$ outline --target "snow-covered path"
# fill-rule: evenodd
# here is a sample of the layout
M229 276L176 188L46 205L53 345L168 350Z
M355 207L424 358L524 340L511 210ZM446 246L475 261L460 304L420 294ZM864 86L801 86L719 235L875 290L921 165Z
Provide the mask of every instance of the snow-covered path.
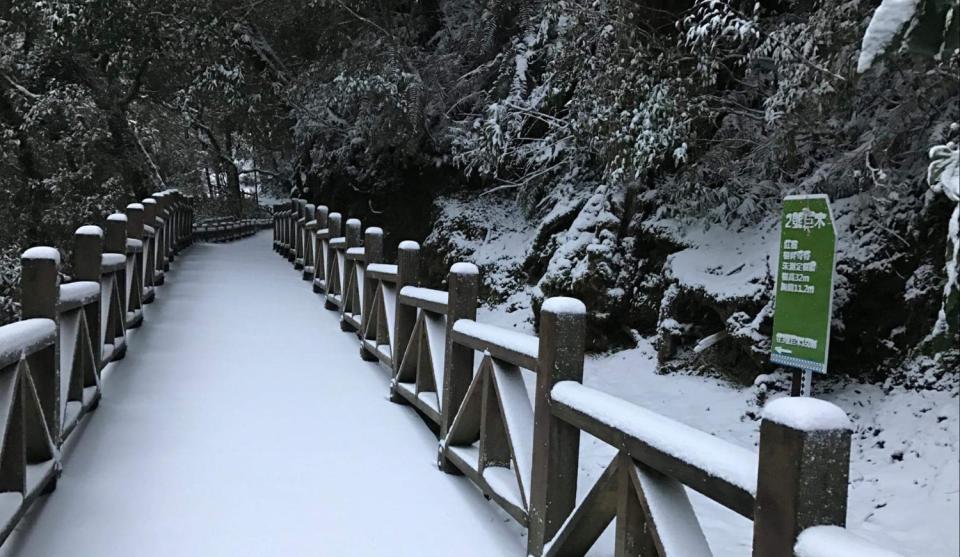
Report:
M358 358L356 338L339 331L336 317L271 249L269 232L251 238L231 244L194 246L175 262L175 269L147 312L147 324L132 336L128 357L105 371L102 405L72 437L57 492L37 503L0 552L3 557L112 556L334 556L347 555L476 556L524 555L521 528L485 501L466 479L441 474L435 465L437 440L410 409L387 402L387 372Z

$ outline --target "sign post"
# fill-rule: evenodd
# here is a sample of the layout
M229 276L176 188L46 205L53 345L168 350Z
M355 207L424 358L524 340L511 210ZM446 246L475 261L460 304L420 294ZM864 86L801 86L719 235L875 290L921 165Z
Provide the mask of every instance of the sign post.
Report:
M784 199L781 223L781 233L775 298L776 306L771 343L771 363L797 368L794 376L793 395L811 395L812 373L826 373L829 348L836 242L834 222L827 195L790 195Z

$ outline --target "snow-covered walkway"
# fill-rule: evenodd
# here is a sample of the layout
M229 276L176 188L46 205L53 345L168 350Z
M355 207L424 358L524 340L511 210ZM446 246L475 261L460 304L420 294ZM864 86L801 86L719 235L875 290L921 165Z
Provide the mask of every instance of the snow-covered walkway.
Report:
M148 309L144 328L133 333L127 358L105 370L103 402L71 439L57 492L37 503L0 552L3 557L112 556L363 556L367 555L464 556L523 555L525 546L520 527L485 501L466 479L441 474L435 465L437 440L410 409L387 402L388 373L359 359L356 338L339 331L336 317L271 249L269 232L227 245L196 244L175 262L174 270Z

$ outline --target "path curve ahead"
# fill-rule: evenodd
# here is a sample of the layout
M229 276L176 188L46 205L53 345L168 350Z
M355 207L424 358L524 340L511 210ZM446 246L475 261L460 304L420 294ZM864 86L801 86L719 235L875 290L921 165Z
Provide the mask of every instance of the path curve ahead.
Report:
M132 335L128 357L105 370L103 402L71 438L57 492L37 503L0 552L1 557L294 556L520 556L526 551L521 528L487 501L464 479L440 473L435 465L437 440L410 409L388 402L388 372L359 358L357 338L339 331L337 318L285 262L272 253L269 233L228 244L197 244L179 257L155 304L148 306L145 326Z

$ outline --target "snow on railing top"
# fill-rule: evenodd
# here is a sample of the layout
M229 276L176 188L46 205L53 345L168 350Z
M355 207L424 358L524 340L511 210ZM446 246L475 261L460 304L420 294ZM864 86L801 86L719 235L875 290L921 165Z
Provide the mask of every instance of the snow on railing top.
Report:
M408 298L412 300L427 302L428 303L446 306L449 301L449 296L448 292L428 288L412 286L406 286L399 291L401 296Z
M22 253L21 259L28 260L53 260L58 266L60 263L60 253L56 248L44 246L36 246L29 249Z
M126 258L123 254L115 253L103 253L101 257L101 265L105 267L113 267L118 265L125 264Z
M562 381L553 387L551 395L554 400L605 424L638 439L652 448L684 462L711 476L725 481L753 495L757 493L757 480L758 460L756 453L699 430L598 390L570 381Z
M835 405L826 401L810 397L784 397L770 402L763 408L763 419L803 431L817 431L850 429L851 423L845 412Z
M477 350L489 350L499 348L523 357L519 360L509 357L505 359L516 365L536 371L536 362L539 351L539 338L535 336L526 334L516 331L478 322L468 319L460 319L453 324L453 331L476 341L470 345ZM497 356L503 358L503 355L493 354Z
M372 263L367 266L367 272L374 274L378 273L386 275L396 275L398 272L398 265L394 264Z
M900 554L877 546L839 526L816 526L805 530L799 535L794 549L797 557L904 557Z
M74 306L85 305L99 298L100 294L100 283L89 281L79 281L66 284L60 285L60 302L62 306Z
M20 321L0 326L0 368L5 367L19 360L22 355L28 355L41 348L54 342L56 334L56 323L51 319L35 318Z

